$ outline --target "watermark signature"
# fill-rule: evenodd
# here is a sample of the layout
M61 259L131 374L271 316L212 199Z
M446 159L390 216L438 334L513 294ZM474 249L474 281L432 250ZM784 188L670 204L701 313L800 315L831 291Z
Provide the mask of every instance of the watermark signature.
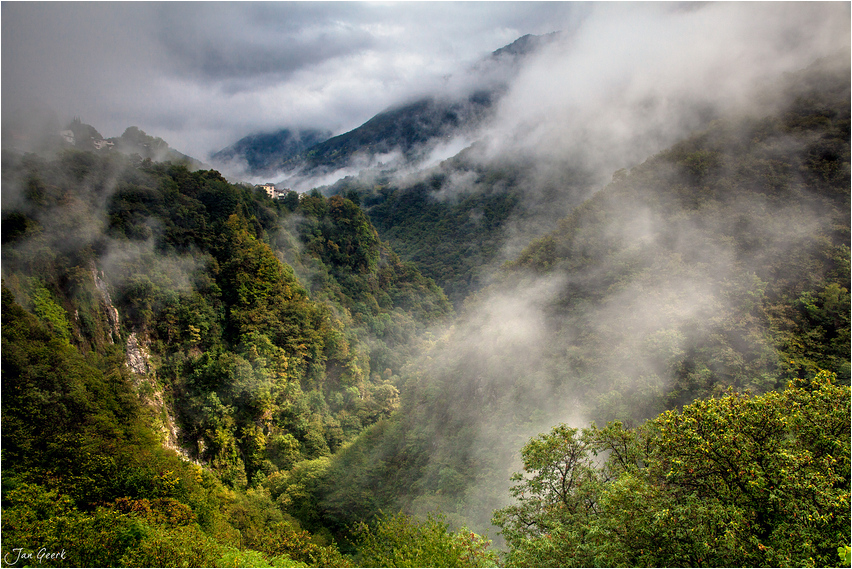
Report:
M64 548L58 552L48 552L45 547L40 549L36 552L30 551L26 551L22 548L14 548L4 554L3 561L8 565L15 565L20 561L31 562L35 560L40 563L43 561L58 560L65 560L67 554Z

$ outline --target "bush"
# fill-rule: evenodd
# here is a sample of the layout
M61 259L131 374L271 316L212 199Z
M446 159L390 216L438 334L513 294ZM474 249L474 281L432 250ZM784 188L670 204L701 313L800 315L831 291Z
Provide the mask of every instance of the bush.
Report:
M430 515L425 522L419 522L410 516L400 513L392 516L382 514L372 527L360 522L355 531L361 558L361 565L365 567L496 567L498 559L496 552L488 550L490 541L463 528L456 532L452 532L443 517Z

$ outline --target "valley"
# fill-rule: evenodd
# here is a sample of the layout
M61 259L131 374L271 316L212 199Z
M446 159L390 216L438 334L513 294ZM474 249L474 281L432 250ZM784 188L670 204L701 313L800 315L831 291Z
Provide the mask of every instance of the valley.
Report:
M43 566L444 567L545 566L846 566L850 539L850 72L848 48L757 83L761 105L658 100L608 109L636 127L661 107L672 114L670 130L613 137L604 117L558 117L505 134L514 83L566 36L523 36L480 62L488 88L399 104L342 135L310 126L253 134L201 161L134 126L109 139L78 118L25 150L4 134L2 157L2 518L3 560L44 549ZM444 158L434 152L439 141L458 138L465 143ZM245 179L274 178L280 197Z

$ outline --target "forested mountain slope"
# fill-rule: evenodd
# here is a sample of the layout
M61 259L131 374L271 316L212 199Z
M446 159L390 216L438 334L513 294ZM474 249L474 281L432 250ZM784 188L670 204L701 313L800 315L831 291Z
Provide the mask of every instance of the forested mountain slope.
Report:
M246 173L253 176L274 175L281 171L297 156L307 149L330 138L333 133L316 129L283 129L273 133L261 133L249 135L241 139L234 144L212 154L210 158L216 163L244 163Z
M338 169L346 165L357 154L380 156L398 152L407 160L415 160L428 150L428 145L437 140L451 138L465 128L472 128L482 119L492 102L492 94L488 92L478 92L461 101L447 101L436 98L427 98L381 112L356 129L329 139L310 148L303 154L304 166L309 172L318 169Z
M520 168L487 169L466 165L464 175L476 183L476 190L454 192L452 175L438 170L422 181L401 187L390 178L376 180L374 184L367 184L356 178L347 177L326 189L326 194L350 196L357 199L382 237L404 258L415 263L421 271L441 286L455 306L460 306L466 297L487 282L504 243L508 223L529 217L520 185L521 172Z
M503 503L515 453L525 439L557 423L582 424L618 419L633 424L701 398L722 395L728 387L760 393L781 389L792 379L814 377L821 368L836 373L840 382L849 385L849 186L849 70L817 64L788 82L789 103L774 114L726 118L628 171L615 173L614 181L563 219L558 229L530 244L518 258L505 266L500 281L470 297L454 328L403 377L400 410L335 457L317 492L318 511L338 527L377 508L423 512L439 507L486 525L492 511Z
M400 175L392 170L346 177L320 190L326 195L342 195L358 201L382 237L405 259L414 262L422 272L440 285L457 308L471 295L490 282L501 263L515 258L531 240L554 228L562 217L596 191L593 174L580 167L565 164L556 172L544 172L536 160L521 156L502 156L498 159L484 159L479 155L480 145L475 144L451 158L410 176Z
M566 163L531 200L526 187L534 162L480 163L464 153L404 187L392 179L347 179L329 189L271 199L261 189L230 183L218 172L155 160L159 155L55 148L43 155L3 150L2 424L3 556L43 548L67 554L44 563L57 566L489 566L499 561L477 532L502 530L508 565L831 565L836 547L849 543L850 68L823 61L778 83L785 104L720 119L631 169L619 171L590 198L580 169ZM505 242L510 227L545 219L519 236L540 235L515 255ZM550 198L561 192L570 213L553 228ZM127 129L127 144L163 146L143 132Z
M453 311L442 291L382 243L359 207L345 199L291 194L286 200L271 200L259 189L229 184L215 171L190 172L187 167L110 153L67 150L52 158L3 152L4 197L3 220L3 362L4 536L33 548L39 539L59 543L68 536L45 525L55 516L83 526L84 539L121 541L112 551L87 559L79 549L70 565L158 564L171 561L149 557L148 540L160 543L177 559L195 547L195 563L261 562L260 554L239 552L250 547L270 559L280 554L311 563L345 563L336 550L310 537L260 490L244 493L278 471L305 460L323 460L366 427L392 412L399 402L395 376L427 327L445 319ZM31 511L32 500L57 501L50 511ZM136 531L130 512L138 512L149 524ZM161 443L196 463L198 468L180 460Z

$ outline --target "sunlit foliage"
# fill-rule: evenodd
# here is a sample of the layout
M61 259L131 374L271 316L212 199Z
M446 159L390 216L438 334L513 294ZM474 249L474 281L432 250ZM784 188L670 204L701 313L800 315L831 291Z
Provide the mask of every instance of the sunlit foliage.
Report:
M836 385L834 374L822 371L812 380L793 381L785 390L756 397L734 391L661 414L636 429L626 429L619 423L579 430L562 425L530 441L522 450L524 472L514 475L512 493L518 504L496 511L494 519L509 544L508 565L525 566L838 566L837 546L850 541L850 387Z

